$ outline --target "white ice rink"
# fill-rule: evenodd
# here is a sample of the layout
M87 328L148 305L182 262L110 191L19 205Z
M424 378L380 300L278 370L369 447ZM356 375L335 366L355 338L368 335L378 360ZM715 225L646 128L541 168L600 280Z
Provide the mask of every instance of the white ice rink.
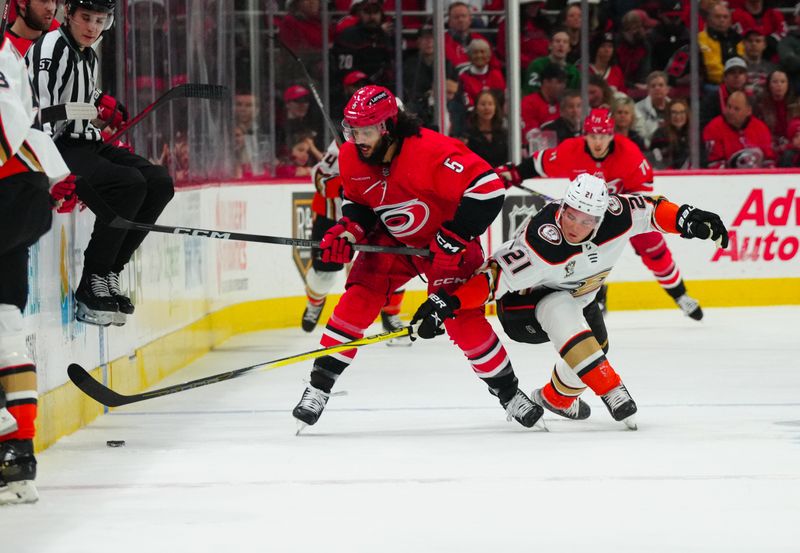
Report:
M505 420L503 409L476 378L458 350L443 337L408 348L364 347L336 386L348 395L332 397L320 422L297 438L290 411L300 396L311 364L307 362L118 409L39 455L39 504L0 508L0 553L346 552L554 552L587 553L620 552L800 552L800 307L708 309L704 322L695 323L674 310L610 313L610 358L639 405L637 433L613 421L597 397L585 396L594 411L589 421L568 421L545 414L550 433L532 431ZM238 336L157 387L316 348L318 335L303 335L298 328ZM547 383L555 356L552 345L508 344L511 356L525 392ZM127 440L126 448L106 448L106 440Z

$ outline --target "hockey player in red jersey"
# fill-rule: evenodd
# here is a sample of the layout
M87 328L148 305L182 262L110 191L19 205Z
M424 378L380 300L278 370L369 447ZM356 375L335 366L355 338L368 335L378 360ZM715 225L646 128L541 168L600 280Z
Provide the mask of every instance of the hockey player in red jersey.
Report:
M324 156L312 169L312 180L316 189L312 202L313 221L311 234L312 240L320 240L324 235L341 217L342 195L342 180L339 171L339 147L334 140L329 146ZM343 263L322 262L320 249L315 248L312 252L312 264L305 277L306 285L307 304L302 317L301 326L304 331L311 332L315 329L329 294L336 280L336 275L344 269ZM381 319L384 329L388 332L399 330L404 325L398 316L404 295L404 289L393 291L388 301L381 311ZM387 345L411 346L412 342L407 336L390 340Z
M607 109L598 108L592 110L584 122L584 136L565 140L556 147L537 152L517 166L510 164L499 170L512 184L517 185L524 179L539 177L560 177L573 178L580 173L589 173L605 180L611 193L653 193L653 170L637 146L625 136L614 133L614 121ZM703 315L698 301L687 294L685 283L661 233L653 232L631 237L631 244L646 266L652 271L660 285L673 299L686 315L696 320L701 320Z
M505 186L489 165L460 142L421 127L414 117L398 110L393 94L385 87L367 86L357 90L345 108L343 124L347 141L341 148L339 161L344 193L343 216L325 235L320 244L323 262L349 263L353 256L353 244L359 242L388 246L400 244L415 247L430 247L432 257L414 257L362 252L357 257L347 280L345 292L328 321L320 343L327 347L362 337L366 328L372 323L392 292L419 274L427 277L429 290L453 290L483 264L484 258L479 239L503 206ZM508 417L529 428L535 425L544 411L519 390L517 379L501 342L486 319L482 305L463 310L445 324L447 332L505 409ZM356 356L356 349L315 360L309 382L293 414L302 426L316 423L328 400L332 386Z
M643 195L610 195L603 179L584 173L573 178L562 201L548 204L521 227L513 238L501 246L473 278L453 292L438 291L419 308L412 322L420 322L417 334L423 338L431 338L441 333L440 326L457 312L478 307L496 299L498 316L508 336L516 341L536 344L551 341L559 354L550 382L532 394L536 404L569 419L584 419L590 416L590 406L578 398L587 386L602 399L614 419L636 430L634 417L638 407L605 355L608 350L608 334L597 304L597 293L623 251L627 240L633 236L654 231L680 234L683 238L715 239L723 248L728 246L727 230L718 216L687 205L679 206L663 198Z

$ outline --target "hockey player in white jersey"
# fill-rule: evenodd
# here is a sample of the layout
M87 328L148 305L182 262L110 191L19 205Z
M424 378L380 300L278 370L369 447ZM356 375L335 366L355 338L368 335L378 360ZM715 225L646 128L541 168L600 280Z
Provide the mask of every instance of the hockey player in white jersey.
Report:
M595 298L598 291L618 260L631 236L655 230L665 233L676 233L685 238L713 239L724 249L728 244L727 230L718 215L685 205L679 206L663 198L640 195L609 195L605 181L585 172L577 176L570 184L562 201L550 203L521 226L514 238L499 248L477 274L451 295L441 292L430 295L417 311L412 322L422 321L417 333L424 339L441 334L443 321L459 309L474 307L495 299L499 318L508 336L516 341L531 343L552 342L560 356L548 384L534 391L532 398L546 409L569 419L584 419L590 416L590 406L578 398L588 386L600 397L614 419L635 430L636 404L606 357L608 346L607 332Z
M36 467L33 445L37 407L36 367L28 355L22 316L28 298L28 249L51 227L53 206L63 213L73 210L76 202L74 179L51 139L41 131L32 128L36 113L33 93L24 62L14 45L5 37L0 45L0 237L0 370L0 504L29 503L39 499L35 485Z
M312 169L312 180L316 189L312 204L314 219L312 226L312 240L321 240L325 234L342 216L342 181L339 171L339 147L334 140L328 147L324 156ZM301 326L305 332L312 332L316 327L328 295L336 282L337 276L344 268L343 264L323 261L320 257L320 250L315 248L312 252L312 264L305 277L306 285L307 304L302 317ZM399 289L392 294L389 302L381 311L381 320L384 330L388 332L398 330L405 325L398 316L404 295L404 289ZM411 340L407 337L391 339L386 345L411 346Z

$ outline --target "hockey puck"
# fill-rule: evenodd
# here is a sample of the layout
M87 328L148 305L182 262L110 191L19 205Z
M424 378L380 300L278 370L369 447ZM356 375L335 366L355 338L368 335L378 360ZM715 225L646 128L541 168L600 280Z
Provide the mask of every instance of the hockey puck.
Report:
M123 440L108 440L106 443L108 447L121 447L126 445L126 442Z

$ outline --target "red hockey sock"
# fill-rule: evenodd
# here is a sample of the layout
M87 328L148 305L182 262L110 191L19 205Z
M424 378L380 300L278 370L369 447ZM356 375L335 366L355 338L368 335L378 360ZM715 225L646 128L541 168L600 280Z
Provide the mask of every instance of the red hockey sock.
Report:
M388 315L397 315L400 313L401 307L405 292L405 290L401 289L393 292L389 299L388 303L381 310Z
M587 373L581 376L581 380L599 396L603 395L620 384L621 380L619 376L607 361L605 360Z
M577 398L577 396L568 396L560 393L553 385L552 381L543 387L542 394L548 403L559 409L568 409Z

